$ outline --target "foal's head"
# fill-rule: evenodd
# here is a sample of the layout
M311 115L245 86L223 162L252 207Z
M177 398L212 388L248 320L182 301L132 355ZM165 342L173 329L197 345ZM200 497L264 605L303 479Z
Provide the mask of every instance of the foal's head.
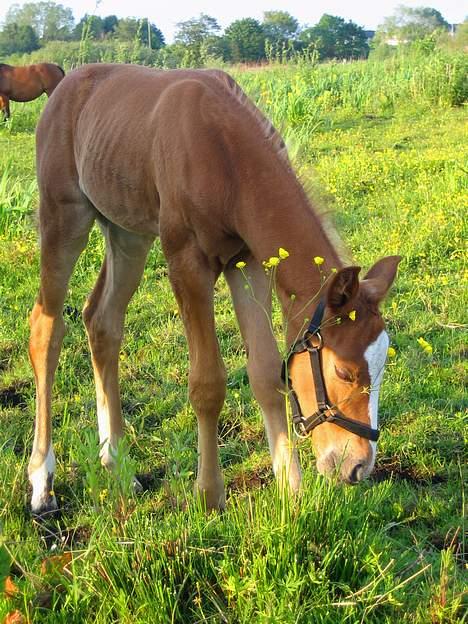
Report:
M378 421L378 397L389 344L389 340L381 314L378 308L395 278L399 257L391 256L378 261L370 270L362 281L358 280L359 267L349 267L339 270L334 276L324 296L324 313L317 334L309 336L306 345L319 347L316 368L321 375L327 404L332 409L322 410L322 422L310 430L310 434L317 458L317 470L323 474L337 473L342 480L348 483L355 483L367 477L374 467ZM299 351L289 361L289 375L303 415L320 414L320 380L314 382L313 363L310 351ZM330 415L338 417L332 422L326 422Z

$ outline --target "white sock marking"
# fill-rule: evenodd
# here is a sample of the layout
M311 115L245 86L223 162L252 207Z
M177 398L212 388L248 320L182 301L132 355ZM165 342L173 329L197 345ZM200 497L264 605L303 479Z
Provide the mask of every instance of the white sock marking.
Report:
M50 445L47 455L43 463L28 476L33 490L31 504L33 511L41 508L49 499L50 495L49 491L52 487L56 464L55 457L52 445Z
M371 426L373 429L377 429L378 423L378 406L380 385L382 380L387 353L389 345L389 338L386 331L382 331L375 341L367 347L364 356L368 364L369 375L370 379L370 391L368 409ZM371 440L372 456L372 462L371 471L375 461L377 443Z

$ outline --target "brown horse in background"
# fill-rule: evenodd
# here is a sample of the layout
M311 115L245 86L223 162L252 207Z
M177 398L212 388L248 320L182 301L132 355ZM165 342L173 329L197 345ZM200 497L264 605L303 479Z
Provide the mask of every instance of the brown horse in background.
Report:
M58 65L50 63L42 63L21 67L17 67L6 64L0 63L0 109L3 113L5 118L10 117L9 101L22 102L27 102L35 99L44 93L50 96L58 84L63 78L65 74L64 70Z
M169 267L169 277L186 331L190 361L189 397L197 417L199 462L196 489L209 508L224 507L225 493L217 446L218 417L225 398L226 374L216 336L213 303L215 282L222 272L228 282L248 357L247 369L252 389L264 416L274 473L294 491L300 487L301 471L288 428L280 356L268 316L271 309L271 280L262 262L275 266L276 289L283 312L290 356L287 369L296 403L305 415L317 414L301 420L315 447L318 471L327 474L337 471L343 482L357 483L372 472L376 453L378 397L389 341L379 307L395 277L399 256L382 258L359 280L359 267L350 266L296 178L280 136L227 74L212 70L159 71L138 66L97 64L84 66L68 74L47 104L37 127L37 170L40 198L41 286L31 317L30 356L36 378L36 429L29 468L33 511L39 513L57 508L53 488L55 457L52 441L51 390L65 328L62 310L72 270L87 242L92 225L97 220L106 240L106 252L101 271L83 312L93 362L102 463L111 469L118 460L115 452L124 428L118 382L119 355L127 306L140 281L147 254L158 235ZM320 367L310 368L320 349Z

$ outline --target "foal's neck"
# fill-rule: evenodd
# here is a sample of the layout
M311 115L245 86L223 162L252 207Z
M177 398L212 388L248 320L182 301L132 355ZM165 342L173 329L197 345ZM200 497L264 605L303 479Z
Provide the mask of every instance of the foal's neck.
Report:
M289 345L300 334L317 305L321 296L325 292L333 270L342 268L344 264L327 231L320 216L311 205L304 190L285 161L274 164L271 171L264 171L261 179L252 192L252 198L244 207L242 220L246 234L245 239L258 262L266 261L273 256L277 256L280 246L290 254L274 269L276 273L276 288L280 300L287 329L287 340Z

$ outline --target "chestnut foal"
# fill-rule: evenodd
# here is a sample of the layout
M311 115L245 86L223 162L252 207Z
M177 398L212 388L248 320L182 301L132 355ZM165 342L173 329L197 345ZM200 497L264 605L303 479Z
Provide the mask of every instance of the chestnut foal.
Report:
M214 284L222 271L228 281L248 357L248 373L253 392L262 409L275 473L295 491L300 487L301 471L288 429L280 355L266 314L271 304L270 279L261 263L285 247L291 255L276 267L276 288L284 314L288 344L293 346L287 372L295 394L295 420L311 433L320 473L335 471L347 482L358 482L371 472L375 456L378 393L389 342L378 307L394 279L399 257L388 257L377 262L359 283L359 267L345 265L293 171L278 133L224 72L187 70L159 71L134 65L86 65L67 75L47 104L37 129L37 171L40 193L41 280L39 295L31 315L30 356L35 373L37 392L36 428L28 475L33 486L32 511L39 513L56 508L53 486L55 463L51 434L51 390L65 328L61 314L70 275L96 220L106 239L106 254L97 282L83 312L94 368L102 464L112 469L117 443L123 432L118 376L118 363L126 308L141 279L147 253L158 234L169 266L169 276L185 327L190 357L189 397L198 420L198 471L196 490L209 508L222 508L226 501L217 445L218 418L225 396L226 375L215 332L213 297ZM305 317L320 316L318 327L310 327L304 339ZM319 354L319 368L311 369L312 350ZM314 255L324 259L320 272L313 262ZM301 416L315 411L316 422ZM235 265L240 261L247 263L242 271ZM333 276L322 285L322 274Z

